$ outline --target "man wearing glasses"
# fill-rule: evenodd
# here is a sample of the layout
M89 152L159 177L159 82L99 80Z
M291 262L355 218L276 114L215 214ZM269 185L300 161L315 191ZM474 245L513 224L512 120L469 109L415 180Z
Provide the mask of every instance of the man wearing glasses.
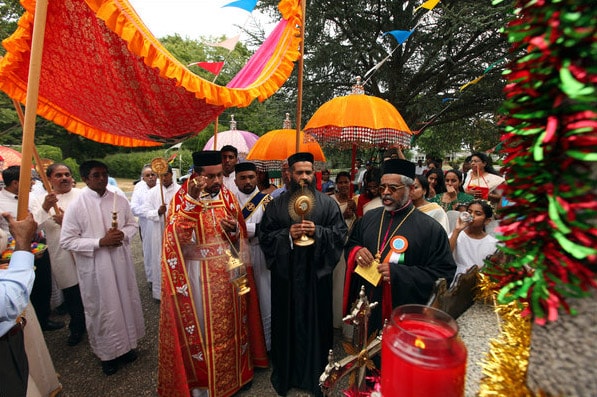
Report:
M345 249L347 260L347 277L350 284L349 294L344 300L344 314L351 308L346 307L357 298L360 288L364 285L369 302L381 302L381 309L374 309L370 318L369 331L374 332L381 330L384 319L389 319L392 309L400 305L410 303L426 304L436 280L445 277L450 284L456 269L445 230L436 220L415 209L408 195L413 188L415 173L415 164L403 159L391 159L383 162L381 182L379 189L383 206L370 211L357 221ZM354 271L368 269L373 265L377 270L379 281L374 285Z

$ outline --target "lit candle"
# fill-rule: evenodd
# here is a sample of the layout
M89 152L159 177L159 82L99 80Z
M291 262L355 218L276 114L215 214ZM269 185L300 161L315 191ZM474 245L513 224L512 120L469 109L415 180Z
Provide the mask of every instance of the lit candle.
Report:
M114 192L113 203L113 211L111 212L116 213L117 211L117 194L118 193Z
M439 310L420 305L405 305L397 308L392 314L391 323L383 330L382 342L381 391L383 396L392 396L411 397L415 396L428 397L438 396L447 397L460 397L464 395L467 349L458 337L458 328L455 321L447 314Z

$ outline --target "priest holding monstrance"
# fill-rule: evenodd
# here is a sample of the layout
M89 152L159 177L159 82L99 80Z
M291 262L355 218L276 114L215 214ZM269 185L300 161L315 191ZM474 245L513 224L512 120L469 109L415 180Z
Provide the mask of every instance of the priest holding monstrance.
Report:
M347 277L344 302L344 314L350 310L349 304L359 297L360 286L364 285L369 302L380 302L382 308L372 311L368 329L372 332L381 330L384 319L389 319L392 309L400 305L409 303L426 304L437 279L446 278L449 285L454 276L456 268L445 231L439 223L427 215L415 209L409 197L409 193L413 188L415 173L415 164L403 159L390 159L383 162L380 189L383 206L366 213L354 226L345 250L347 261Z
M333 345L332 302L332 275L333 269L340 257L347 229L337 203L331 197L316 190L313 165L315 159L311 153L299 152L287 158L291 177L289 190L276 198L267 206L258 230L259 240L271 273L272 311L272 328L271 359L273 367L271 381L277 393L284 396L293 387L310 391L318 396L322 393L317 382L327 362L328 351Z

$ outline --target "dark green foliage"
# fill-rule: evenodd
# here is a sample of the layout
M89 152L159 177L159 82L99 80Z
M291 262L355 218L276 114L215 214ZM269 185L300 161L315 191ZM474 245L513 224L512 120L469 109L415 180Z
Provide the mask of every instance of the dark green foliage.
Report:
M434 136L433 140L458 147L462 144L471 144L467 135L478 120L489 120L494 123L491 115L495 114L503 98L502 89L504 84L501 74L501 67L495 67L478 83L460 93L459 88L484 73L486 68L507 56L508 43L499 30L505 25L511 5L507 3L493 7L489 1L458 0L444 0L432 11L421 9L412 14L423 1L359 0L324 0L307 2L307 11L303 103L305 123L318 107L335 96L348 94L356 76L362 76L384 58L398 45L391 35L380 39L381 32L415 29L409 39L393 53L392 57L375 72L365 87L366 93L386 99L398 109L412 130L418 130L444 108L450 106L432 125L449 124L463 127L460 134L443 135L444 130L428 128L424 134ZM278 94L290 100L296 97L296 73ZM484 130L476 129L476 135L482 135L482 146L494 146L498 143L496 134L483 135ZM276 0L259 1L259 7L271 10L278 4ZM459 98L452 103L443 101L449 98Z

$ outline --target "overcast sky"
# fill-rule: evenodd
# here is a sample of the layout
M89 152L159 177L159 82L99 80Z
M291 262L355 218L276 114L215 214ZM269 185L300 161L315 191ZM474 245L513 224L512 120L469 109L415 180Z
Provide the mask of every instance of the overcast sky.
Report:
M234 37L240 33L239 28L234 25L247 26L253 24L253 18L260 18L256 10L251 14L244 10L236 7L221 7L234 0L128 0L155 37L159 38L177 33L184 38L197 39L201 36L208 37L214 37L224 35L228 37Z

